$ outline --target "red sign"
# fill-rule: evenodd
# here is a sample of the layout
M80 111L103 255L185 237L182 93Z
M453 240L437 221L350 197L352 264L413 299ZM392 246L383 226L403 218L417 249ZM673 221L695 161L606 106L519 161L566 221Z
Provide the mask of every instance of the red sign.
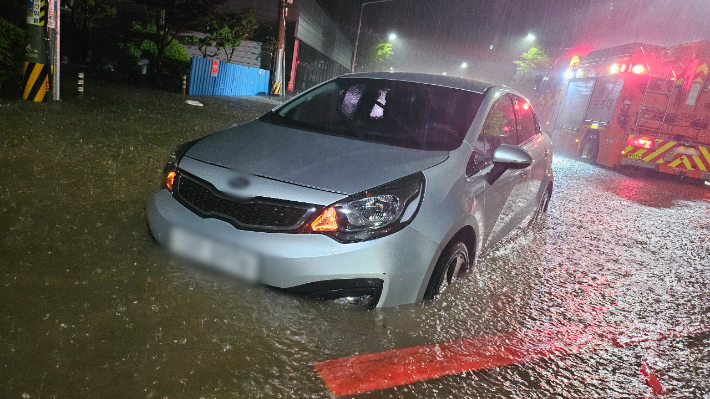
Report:
M217 60L213 60L212 65L211 71L211 75L212 77L216 77L218 73L219 63L219 61Z

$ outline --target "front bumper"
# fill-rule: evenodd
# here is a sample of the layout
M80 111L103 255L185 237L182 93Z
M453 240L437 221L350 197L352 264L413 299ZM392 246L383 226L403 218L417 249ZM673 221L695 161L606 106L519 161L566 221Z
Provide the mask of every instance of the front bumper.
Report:
M378 307L414 303L421 300L438 248L437 244L410 227L388 236L364 242L342 244L322 234L303 234L264 232L240 230L221 220L200 217L183 206L165 189L155 190L148 204L147 213L149 226L156 240L164 245L168 244L171 231L176 227L187 229L217 241L256 252L262 261L258 282L308 296L332 299L360 292L357 288L379 291ZM342 285L344 280L356 280L360 282L371 282L363 286Z

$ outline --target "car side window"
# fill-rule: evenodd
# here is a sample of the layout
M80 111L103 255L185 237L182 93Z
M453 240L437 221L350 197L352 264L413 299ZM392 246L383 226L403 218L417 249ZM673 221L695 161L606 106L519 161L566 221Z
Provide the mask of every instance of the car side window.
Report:
M479 135L473 152L467 165L466 171L466 175L470 176L474 174L491 163L493 158L493 152L500 144L508 144L517 145L516 124L513 102L510 97L505 96L492 106L484 123L482 130Z
M508 144L517 145L516 126L514 107L511 98L506 96L493 105L486 119L482 130L479 136L477 144L485 153L486 161L492 160L492 153L500 144Z
M528 102L516 97L515 102L515 109L517 117L517 136L518 141L517 144L522 144L527 142L532 137L538 134L538 130L534 114L532 108Z

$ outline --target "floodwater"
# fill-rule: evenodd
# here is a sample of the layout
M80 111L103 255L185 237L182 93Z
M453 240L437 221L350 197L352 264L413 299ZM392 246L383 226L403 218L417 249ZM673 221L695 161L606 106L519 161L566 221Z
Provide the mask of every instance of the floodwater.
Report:
M710 187L666 178L620 173L558 156L554 159L555 189L545 225L540 231L520 230L492 252L480 258L474 270L433 303L369 311L291 296L276 290L253 287L188 268L171 259L148 235L144 207L170 149L176 144L252 118L276 105L268 99L200 99L205 107L189 107L179 95L116 87L94 88L87 84L87 98L66 100L60 104L3 103L0 107L0 304L0 397L7 398L247 398L327 398L333 396L312 364L331 359L487 335L573 326L602 331L614 330L637 344L615 346L606 342L572 354L559 351L549 356L505 367L455 374L358 395L363 398L502 397L642 397L652 392L638 373L643 358L672 397L710 398L710 332L710 272ZM676 338L657 340L670 331L680 332Z

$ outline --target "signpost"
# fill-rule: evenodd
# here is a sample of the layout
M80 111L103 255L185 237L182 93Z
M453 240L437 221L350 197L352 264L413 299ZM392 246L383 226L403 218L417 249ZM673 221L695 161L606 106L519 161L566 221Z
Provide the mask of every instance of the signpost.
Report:
M219 65L219 61L217 60L213 60L212 62L211 75L212 77L216 77L218 74Z
M47 30L47 7L46 0L28 0L27 6L26 27L26 40L23 86L23 99L38 102L45 100L51 68L48 63L47 50L47 38L46 34Z

